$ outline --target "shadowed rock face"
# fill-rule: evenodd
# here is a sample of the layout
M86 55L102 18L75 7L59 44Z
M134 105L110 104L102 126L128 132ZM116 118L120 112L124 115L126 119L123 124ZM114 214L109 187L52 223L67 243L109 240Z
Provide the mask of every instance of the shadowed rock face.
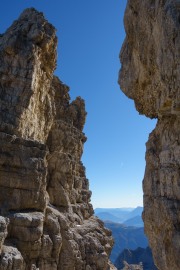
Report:
M180 250L180 1L176 0L147 1L133 0L129 0L127 6L124 19L126 34L126 38L122 47L120 55L122 66L119 77L119 81L121 88L126 95L135 100L135 105L139 113L158 120L156 127L149 137L146 147L146 169L143 183L144 197L144 211L143 216L145 224L145 231L149 239L155 261L158 269L165 270L171 269L176 270L180 269L180 262L179 258Z
M81 158L86 137L82 131L86 117L84 101L79 97L70 104L69 88L53 75L56 64L56 50L57 40L54 27L46 21L42 14L33 9L27 9L0 38L0 169L0 270L74 270L109 270L108 257L113 243L111 234L98 219L93 217L93 210L90 201L91 194Z

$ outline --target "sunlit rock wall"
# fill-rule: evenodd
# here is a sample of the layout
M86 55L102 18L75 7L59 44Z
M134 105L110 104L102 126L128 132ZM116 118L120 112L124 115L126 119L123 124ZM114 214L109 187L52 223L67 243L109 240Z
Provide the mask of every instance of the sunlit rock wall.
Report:
M91 193L89 189L89 185L81 159L86 138L82 131L86 117L84 101L79 97L70 104L69 88L53 75L56 64L56 53L57 39L54 27L46 21L43 15L34 9L27 9L21 15L4 34L0 36L0 216L0 270L109 270L108 257L113 243L111 234L98 219L93 217L93 210L90 201Z
M128 0L124 20L126 36L120 55L122 65L119 77L119 82L122 90L129 98L134 99L136 107L139 113L151 118L157 118L158 120L156 127L149 137L146 147L146 168L143 182L144 198L144 211L143 215L145 226L145 231L149 239L156 265L161 270L180 270L180 264L179 256L180 252L180 0Z

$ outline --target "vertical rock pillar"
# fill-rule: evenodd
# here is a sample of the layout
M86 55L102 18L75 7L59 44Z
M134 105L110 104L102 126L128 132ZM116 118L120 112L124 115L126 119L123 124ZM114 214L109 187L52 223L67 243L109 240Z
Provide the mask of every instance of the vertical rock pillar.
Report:
M93 216L93 210L90 202L91 194L89 184L81 158L83 151L83 145L86 140L83 130L86 114L84 101L79 97L70 103L69 88L53 75L56 64L56 53L57 39L54 27L45 19L43 14L32 8L24 11L21 15L4 34L0 36L0 270L108 270L110 266L108 259L113 243L110 231L104 228L103 223Z
M149 0L128 0L124 20L126 36L120 55L122 66L119 77L119 81L122 91L130 98L134 100L136 108L139 113L151 118L157 118L157 123L156 127L149 137L146 147L146 168L143 182L144 198L144 210L143 217L145 225L145 232L149 239L156 265L161 270L180 270L180 264L179 256L180 252L180 2L176 0L153 1Z

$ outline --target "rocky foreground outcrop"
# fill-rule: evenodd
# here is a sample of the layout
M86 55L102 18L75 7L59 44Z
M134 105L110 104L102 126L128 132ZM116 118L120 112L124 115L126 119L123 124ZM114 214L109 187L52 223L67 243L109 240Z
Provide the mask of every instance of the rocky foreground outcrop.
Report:
M84 101L79 97L70 104L69 88L53 75L56 64L56 53L57 39L54 27L46 21L43 15L34 9L27 9L22 14L0 38L0 216L0 270L91 270L109 270L108 257L113 243L111 234L97 218L93 217L93 211L90 201L91 194L81 158L86 137L82 131L86 116Z
M144 195L144 211L143 216L145 224L145 231L149 239L156 265L161 270L180 270L180 261L179 257L180 251L180 0L128 0L124 19L126 34L126 38L122 47L120 55L122 66L119 79L121 88L126 95L135 100L135 105L139 113L151 118L157 118L158 120L156 127L149 137L146 147L146 169L143 183Z

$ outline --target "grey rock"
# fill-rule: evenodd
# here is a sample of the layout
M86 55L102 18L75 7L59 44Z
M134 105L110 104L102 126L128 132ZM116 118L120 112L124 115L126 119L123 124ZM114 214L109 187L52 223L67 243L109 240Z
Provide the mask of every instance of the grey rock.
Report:
M0 211L1 216L0 221L0 270L108 270L110 266L108 259L113 243L111 234L98 219L93 217L93 209L90 202L91 194L89 184L81 158L86 138L82 130L86 119L85 102L79 97L70 103L69 88L53 75L56 64L56 54L57 38L55 34L55 28L44 18L43 14L32 8L24 11L19 18L0 38L0 170Z
M7 228L9 221L8 219L1 216L0 217L0 255L2 251L2 247L4 243L4 241L7 236Z
M15 247L7 245L4 245L2 250L0 262L0 269L5 270L24 270L25 268L25 266L23 258L20 252Z
M120 55L122 66L119 78L119 82L124 93L135 101L135 105L139 113L158 120L156 127L149 137L146 147L146 168L143 182L144 198L144 211L143 216L145 227L145 231L149 239L150 244L157 267L162 270L167 270L171 269L176 270L180 269L180 260L178 259L180 252L180 155L180 86L180 19L180 10L179 1L174 0L158 1L151 1L129 0L127 6L124 19L126 32L126 37Z

